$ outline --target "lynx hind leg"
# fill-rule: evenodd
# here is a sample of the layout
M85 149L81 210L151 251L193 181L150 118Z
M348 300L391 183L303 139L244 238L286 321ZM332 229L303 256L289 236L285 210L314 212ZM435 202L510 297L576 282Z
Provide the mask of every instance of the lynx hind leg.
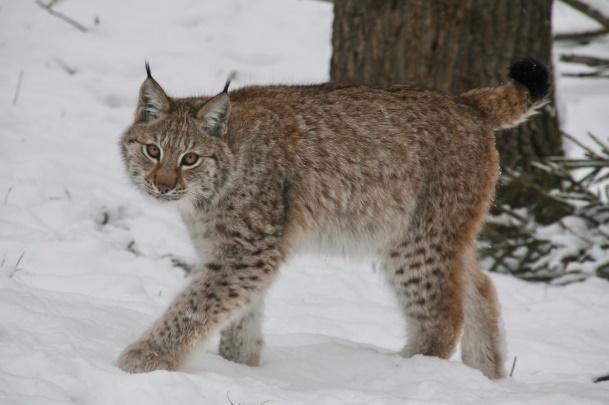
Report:
M222 330L219 348L219 354L226 359L238 363L245 364L251 366L258 366L260 362L260 355L263 345L262 329L261 327L263 304L261 299L260 302L253 307L241 317Z
M394 289L407 321L407 343L402 352L403 356L408 357L418 354L448 358L453 353L462 330L463 318L462 298L463 294L462 271L462 261L455 260L455 250L447 237L434 232L415 232L412 236L389 251L385 266L388 280Z
M504 361L505 357L505 346L499 306L495 289L489 277L480 270L476 257L474 249L470 248L466 253L465 260L465 300L464 304L465 312L464 334L461 342L462 360L465 364L480 369L487 377L495 379L505 377Z

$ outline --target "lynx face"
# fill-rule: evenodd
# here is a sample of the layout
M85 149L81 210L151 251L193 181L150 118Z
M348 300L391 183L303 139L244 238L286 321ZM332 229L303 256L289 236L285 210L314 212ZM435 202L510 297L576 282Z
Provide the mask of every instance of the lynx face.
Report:
M207 100L171 99L167 97L161 87L149 76L142 85L134 124L126 130L121 141L122 153L128 174L139 189L154 198L163 201L176 201L186 198L197 204L203 204L214 196L226 179L227 166L230 166L231 154L223 138L230 109L228 95L224 93Z

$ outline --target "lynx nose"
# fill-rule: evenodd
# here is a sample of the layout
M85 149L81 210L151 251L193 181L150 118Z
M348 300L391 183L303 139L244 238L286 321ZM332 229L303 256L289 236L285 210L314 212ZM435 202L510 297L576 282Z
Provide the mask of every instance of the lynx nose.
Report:
M169 192L175 188L177 181L177 179L175 175L164 173L158 173L155 177L155 184L158 190L161 194L165 194Z
M172 190L173 188L173 187L166 184L158 184L157 182L156 186L158 190L161 194L165 194Z

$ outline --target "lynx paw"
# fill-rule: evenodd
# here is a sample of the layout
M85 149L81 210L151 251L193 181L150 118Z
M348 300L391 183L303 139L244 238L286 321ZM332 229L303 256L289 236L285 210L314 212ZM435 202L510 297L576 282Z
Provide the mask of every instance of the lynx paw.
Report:
M139 373L148 372L156 370L171 370L175 369L175 363L172 358L165 353L156 345L145 340L141 341L137 341L129 345L120 355L117 362L118 366L123 370L129 373Z

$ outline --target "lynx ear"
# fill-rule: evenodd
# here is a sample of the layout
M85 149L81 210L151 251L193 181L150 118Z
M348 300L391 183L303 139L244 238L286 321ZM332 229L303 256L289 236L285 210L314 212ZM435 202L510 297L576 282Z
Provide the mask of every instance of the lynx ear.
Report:
M150 122L159 119L164 114L168 112L170 105L169 98L161 87L152 76L148 62L146 62L147 77L141 86L140 89L138 105L136 113L136 122Z
M201 122L201 128L208 134L212 136L222 136L226 132L226 128L231 108L229 96L226 92L223 92L209 100L199 111L196 116Z

